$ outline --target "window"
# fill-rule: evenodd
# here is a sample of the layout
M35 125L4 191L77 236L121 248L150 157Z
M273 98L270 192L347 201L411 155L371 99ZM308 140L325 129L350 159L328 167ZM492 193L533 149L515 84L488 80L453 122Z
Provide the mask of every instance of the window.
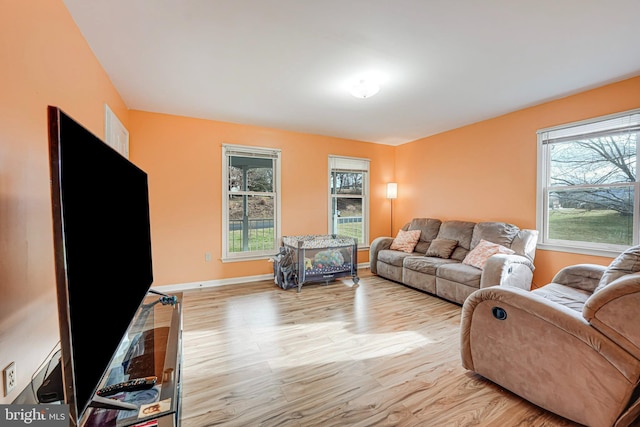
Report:
M540 247L549 249L589 254L611 256L639 242L638 222L640 218L639 209L637 166L638 137L640 132L640 110L627 112L538 131L539 160L538 165L538 210L537 224L540 231Z
M223 145L223 260L242 259L257 259L272 255L277 252L280 238L280 150L230 145Z
M329 206L329 234L337 234L356 238L359 246L368 246L369 228L368 216L369 208L369 185L368 181L369 169L369 159L329 156L329 193L330 197Z

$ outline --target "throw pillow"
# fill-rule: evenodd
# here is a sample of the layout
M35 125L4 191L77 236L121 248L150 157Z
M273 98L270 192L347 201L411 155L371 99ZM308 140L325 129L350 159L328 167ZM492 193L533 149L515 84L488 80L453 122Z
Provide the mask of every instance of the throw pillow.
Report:
M484 240L481 240L476 247L473 248L467 255L461 263L469 265L481 269L483 269L487 261L491 256L499 253L502 254L511 254L515 253L514 251L501 245Z
M420 237L421 231L419 230L408 230L410 231L399 230L396 237L391 244L390 249L394 250L398 250L409 253L412 253Z
M448 259L451 255L458 244L458 240L446 239L441 238L439 239L434 239L426 252L425 256L443 258Z

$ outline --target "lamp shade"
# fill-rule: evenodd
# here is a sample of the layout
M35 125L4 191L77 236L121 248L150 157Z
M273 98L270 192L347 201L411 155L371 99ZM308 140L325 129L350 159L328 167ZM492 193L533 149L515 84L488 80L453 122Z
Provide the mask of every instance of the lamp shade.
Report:
M386 196L389 199L396 199L397 197L397 183L393 182L389 182L391 183L387 183Z

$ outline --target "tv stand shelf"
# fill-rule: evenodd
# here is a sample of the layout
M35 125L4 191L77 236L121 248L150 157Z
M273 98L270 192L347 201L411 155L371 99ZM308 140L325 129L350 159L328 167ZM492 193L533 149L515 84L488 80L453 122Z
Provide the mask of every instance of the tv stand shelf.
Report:
M132 379L153 376L157 376L157 384L150 389L117 393L108 397L123 402L132 403L139 408L134 410L92 407L87 410L79 425L83 427L121 427L134 425L148 421L157 421L157 427L175 427L180 425L180 393L182 342L182 293L171 294L177 299L175 304L167 303L167 299L150 292L141 305L116 353L106 374L100 383L99 388Z

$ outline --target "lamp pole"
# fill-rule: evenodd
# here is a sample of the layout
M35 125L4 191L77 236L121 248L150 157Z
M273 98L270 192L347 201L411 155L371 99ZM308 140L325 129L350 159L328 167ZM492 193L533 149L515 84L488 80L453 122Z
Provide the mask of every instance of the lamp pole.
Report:
M389 182L388 184L387 182L387 189L386 195L389 200L390 198L390 232L391 232L390 236L393 237L393 200L397 198L397 183L393 182Z
M391 206L390 207L390 236L393 237L393 202L394 198L390 199Z

